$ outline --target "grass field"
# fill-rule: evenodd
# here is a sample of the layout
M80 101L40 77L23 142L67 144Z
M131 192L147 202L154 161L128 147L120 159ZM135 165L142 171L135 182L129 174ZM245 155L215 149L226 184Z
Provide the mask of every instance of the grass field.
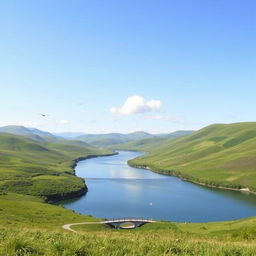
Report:
M250 123L218 124L209 126L190 135L172 140L168 140L162 143L157 147L151 148L150 153L146 155L130 161L129 164L135 166L144 168L148 167L155 171L180 177L192 181L210 186L233 188L236 189L247 188L251 191L256 191L256 123L252 122Z
M111 153L109 150L101 150L90 146L84 142L60 140L52 142L41 141L41 142L21 136L1 133L0 136L0 193L9 192L45 197L45 199L52 200L72 196L83 193L86 189L86 187L83 180L75 176L72 168L75 159L85 157L92 155L99 155Z
M221 240L213 238L194 236L190 234L181 233L171 230L163 232L147 231L142 232L126 231L113 231L83 232L79 234L67 233L56 231L40 231L24 229L20 231L12 229L0 229L0 255L10 256L15 255L23 256L27 255L66 256L146 256L187 255L201 256L205 255L210 256L254 256L256 249L254 240L246 241L231 241L227 239Z

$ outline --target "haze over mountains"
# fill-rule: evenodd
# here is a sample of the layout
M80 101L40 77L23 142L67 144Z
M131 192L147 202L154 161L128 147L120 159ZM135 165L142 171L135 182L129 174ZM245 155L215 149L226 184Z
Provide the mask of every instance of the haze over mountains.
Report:
M36 128L28 128L23 126L9 125L10 126L6 126L0 127L0 133L7 133L16 135L20 135L28 137L32 139L33 139L41 141L48 140L53 140L57 138L52 134L48 132L43 131Z
M127 142L141 139L146 138L151 138L153 135L150 134L145 132L133 132L135 133L125 134L118 133L102 134L90 134L77 137L77 139L84 141L88 141L86 142L88 143L95 146L102 147L114 146L115 145Z
M121 144L136 141L146 140L146 144L152 141L161 141L166 138L177 137L186 135L191 133L194 131L177 131L172 133L166 134L151 134L146 132L140 131L127 134L118 133L98 134L88 134L72 132L60 133L53 133L45 132L35 128L29 128L22 126L9 125L11 126L0 127L0 133L6 133L25 136L32 139L39 141L59 141L64 139L68 140L72 140L81 141L93 146L100 147L110 147Z
M63 137L66 138L72 138L78 140L84 141L89 144L98 147L111 147L119 149L119 145L121 145L125 143L128 143L138 141L139 144L141 140L145 140L146 142L150 142L150 138L151 139L155 141L160 141L166 138L183 136L189 134L190 134L195 131L191 131L187 130L189 131L177 131L172 133L164 134L152 134L142 131L135 132L126 134L119 133L97 134L85 134L75 137L71 137L69 133L65 133Z

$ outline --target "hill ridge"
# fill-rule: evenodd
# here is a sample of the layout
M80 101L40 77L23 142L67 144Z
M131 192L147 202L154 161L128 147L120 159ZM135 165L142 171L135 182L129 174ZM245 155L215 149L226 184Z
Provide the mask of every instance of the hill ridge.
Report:
M256 122L247 122L243 123L223 124L216 124L208 126L190 135L163 142L157 149L150 150L148 155L129 161L130 165L150 168L156 171L177 176L191 181L210 186L232 188L236 189L247 188L251 191L256 191Z

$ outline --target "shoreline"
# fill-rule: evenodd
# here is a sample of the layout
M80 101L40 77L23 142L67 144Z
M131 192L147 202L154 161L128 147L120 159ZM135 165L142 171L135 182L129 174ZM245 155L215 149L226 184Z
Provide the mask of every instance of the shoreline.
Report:
M206 184L200 183L195 182L181 177L177 175L173 175L165 173L160 170L159 171L153 170L148 166L144 166L134 165L129 164L130 159L129 161L128 159L127 164L128 165L134 168L144 169L147 170L163 175L176 177L183 181L189 182L191 183L205 187L217 189L230 190L238 192L240 192L248 194L256 194L256 192L255 192L244 190L244 188L240 189L231 188L219 187L210 186ZM207 223L224 222L228 222L236 220L240 220L253 217L254 216L250 216L250 217L234 219L222 220L213 221L201 222L191 222L175 221L175 222L168 220L163 220L164 222L183 223L195 223L193 224L200 223ZM75 159L74 167L76 166L75 163L76 164L80 161L92 158L102 157L107 156L112 156L120 154L118 153L120 152L115 152L115 153L103 155L97 155L93 156L93 155L82 158L81 160ZM66 199L60 199L62 200L58 200L55 202L61 201ZM71 198L75 198L80 196L75 196ZM129 150L121 150L124 151L128 151L132 152ZM142 152L140 151L131 151L134 152Z
M76 165L77 167L78 162L89 159L94 158L100 157L111 156L117 155L120 153L116 152L112 152L114 153L110 153L99 155L93 154L95 155L89 155L84 157L80 157L73 160L72 161L71 167L74 172L75 177L76 176L75 171Z
M129 163L130 159L127 163L129 166L141 169L149 170L156 173L164 175L176 177L183 181L185 181L198 185L209 188L220 189L225 190L229 190L238 192L243 193L256 195L256 192L248 190L250 189L248 188L240 188L242 189L236 188L226 187L219 185L221 186L216 186L207 184L202 182L198 182L191 180L187 178L182 177L182 175L178 174L176 176L174 172L171 173L165 172L161 170L158 171L150 168L149 166L139 165Z
M81 161L93 158L101 157L118 155L120 153L116 152L112 152L114 153L111 153L99 155L93 154L95 155L89 155L84 157L80 157L73 160L72 161L70 168L71 166L72 171L71 175L73 175L82 180L84 184L84 187L81 189L70 193L63 196L59 195L56 195L56 198L53 197L52 199L46 199L45 202L50 204L54 204L60 201L64 200L73 199L81 196L86 194L88 192L88 188L85 182L85 179L77 176L75 172L75 169L78 163Z

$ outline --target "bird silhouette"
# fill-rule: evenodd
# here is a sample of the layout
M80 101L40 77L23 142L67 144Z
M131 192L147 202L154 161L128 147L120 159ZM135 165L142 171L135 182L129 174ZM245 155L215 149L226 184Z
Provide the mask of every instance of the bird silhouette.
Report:
M46 117L50 115L46 114L40 113L39 115L43 116L41 117Z

